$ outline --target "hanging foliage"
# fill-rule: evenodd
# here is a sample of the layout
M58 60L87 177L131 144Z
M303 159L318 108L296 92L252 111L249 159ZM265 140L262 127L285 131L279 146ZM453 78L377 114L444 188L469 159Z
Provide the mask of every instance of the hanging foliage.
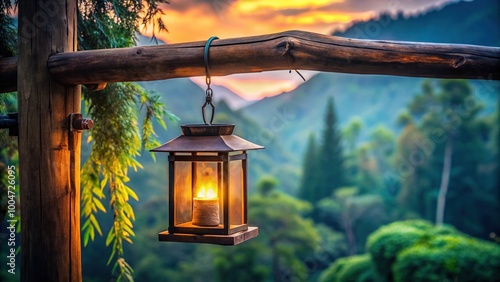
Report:
M143 150L159 146L153 127L154 119L164 128L167 127L162 117L167 116L172 120L177 119L174 115L166 111L158 96L145 91L135 83L112 83L100 92L83 91L87 113L94 120L95 125L86 142L92 143L92 150L82 169L81 179L82 215L85 219L82 226L84 247L95 238L96 233L102 236L103 232L96 218L97 213L107 211L103 200L109 195L109 206L113 213L114 221L106 237L106 246L112 247L108 263L114 262L113 272L117 275L117 280L133 281L132 268L125 260L123 246L124 241L132 243L133 232L134 210L129 203L130 199L139 200L133 189L127 185L129 168L135 170L142 167L137 158ZM95 49L129 47L135 45L135 37L141 27L151 23L157 31L167 31L161 17L162 12L159 8L159 4L168 2L163 0L152 0L142 1L138 0L122 1L88 0L79 2L78 13L79 49ZM140 115L144 111L144 118L140 122Z
M87 114L95 123L94 129L89 132L87 142L92 144L90 155L83 166L81 174L81 189L83 223L82 228L84 246L94 240L96 233L102 236L103 232L95 214L109 210L104 200L109 196L109 208L112 212L114 221L106 236L106 245L112 248L108 263L114 262L113 270L117 280L133 281L133 271L124 258L123 241L132 243L133 231L134 211L129 202L130 199L139 200L133 189L127 185L129 169L138 170L141 166L137 159L142 150L159 146L153 126L153 120L165 129L164 116L174 122L177 118L167 111L157 95L145 91L136 83L114 83L107 86L103 91L93 92L83 89L83 93ZM166 26L162 20L160 4L169 2L165 0L80 0L78 4L78 41L80 50L128 47L135 46L136 34L148 25L153 25L153 32L167 31ZM0 0L0 57L14 56L17 39L16 28L11 15L17 7L17 1ZM13 95L2 94L0 101L0 111L3 112L12 99Z

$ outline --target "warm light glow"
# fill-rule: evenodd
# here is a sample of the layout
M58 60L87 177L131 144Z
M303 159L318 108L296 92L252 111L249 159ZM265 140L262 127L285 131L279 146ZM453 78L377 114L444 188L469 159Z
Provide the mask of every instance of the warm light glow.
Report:
M217 195L214 189L210 185L207 189L205 186L202 186L198 192L197 195L197 199L216 199L217 197Z

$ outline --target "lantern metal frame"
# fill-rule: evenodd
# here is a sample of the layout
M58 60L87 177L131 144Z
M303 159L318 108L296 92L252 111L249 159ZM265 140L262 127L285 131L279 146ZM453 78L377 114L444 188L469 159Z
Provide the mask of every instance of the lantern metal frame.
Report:
M168 188L169 202L169 230L159 233L159 241L188 242L205 243L225 245L236 245L258 235L258 228L248 226L247 181L247 151L262 149L264 148L232 134L235 125L186 125L181 127L184 134L150 151L155 152L168 152L169 166L168 170L169 180ZM216 167L216 179L220 213L220 221L218 226L204 226L194 225L191 221L187 220L185 214L177 215L189 208L192 221L194 199L197 180L197 168L199 164L209 164ZM240 210L236 212L242 218L234 220L231 207L242 205ZM182 174L189 170L187 179L176 179ZM188 185L176 185L176 181L187 181ZM230 172L234 169L239 170L240 174L235 176ZM191 191L178 191L186 186L190 186ZM176 203L177 193L184 193L179 198ZM237 195L238 199L233 201L233 194ZM231 183L240 179L241 183Z

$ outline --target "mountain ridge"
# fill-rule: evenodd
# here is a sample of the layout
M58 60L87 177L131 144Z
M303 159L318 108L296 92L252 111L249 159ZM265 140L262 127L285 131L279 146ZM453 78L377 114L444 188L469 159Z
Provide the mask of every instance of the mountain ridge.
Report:
M354 22L344 31L334 30L331 35L360 39L392 40L443 43L469 44L489 46L500 46L500 1L496 0L476 0L468 1L452 2L442 6L433 8L422 13L410 16L406 16L401 13L395 15L385 12L367 21L358 21Z
M281 128L278 137L287 142L283 145L288 149L302 154L305 147L305 141L309 133L321 133L324 104L329 96L334 97L340 126L345 125L350 117L357 116L361 117L365 123L366 129L360 138L365 141L370 135L369 129L381 124L397 132L398 128L395 122L398 114L409 102L420 89L423 78L327 73L319 73L293 90L260 100L255 103L241 109L245 114L254 116L255 120L263 126L268 126L274 115L280 112L288 112L289 120L289 126ZM343 36L364 39L389 40L401 40L421 42L430 39L440 39L439 43L450 42L454 43L483 45L500 43L500 29L496 28L499 34L498 39L478 35L464 39L461 33L485 33L479 26L477 21L489 23L496 20L500 21L500 14L491 13L490 10L500 10L500 0L491 5L485 0L475 0L476 6L469 2L454 2L418 15L409 17L400 16L393 18L389 15L384 13L367 21L353 23L346 31L333 33L337 36ZM470 23L470 26L460 25L463 32L447 33L443 32L456 18L453 14L465 9L471 12L462 17L462 22ZM386 26L377 34L371 33L372 38L363 38L363 33L358 30L366 30L371 26ZM422 25L422 21L426 22L426 26L434 27L429 30L424 28L424 32L408 32L408 30L416 30ZM480 93L484 92L478 81L472 81ZM476 14L489 16L485 18L479 18ZM498 83L493 82L494 87L498 90Z

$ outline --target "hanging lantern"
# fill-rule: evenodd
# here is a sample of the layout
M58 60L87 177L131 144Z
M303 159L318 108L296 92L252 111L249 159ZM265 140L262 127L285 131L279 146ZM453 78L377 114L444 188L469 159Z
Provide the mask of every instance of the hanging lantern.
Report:
M247 150L254 150L264 148L231 134L235 125L187 125L181 127L184 134L151 151L158 152L169 152L169 224L168 231L159 233L159 241L165 241L209 243L227 245L235 245L258 235L258 227L248 227L247 212Z
M205 124L198 124L181 126L183 134L176 138L150 151L157 152L167 152L169 163L169 226L167 231L159 233L159 241L203 243L226 245L236 245L257 236L258 228L249 226L247 215L247 151L264 148L232 134L235 125L229 124L212 124L215 108L212 102L212 90L210 86L210 77L208 69L208 48L211 41L216 38L210 38L206 45L205 52L205 66L207 74L207 88L205 102L202 108L202 114ZM211 118L208 124L205 117L205 106L211 106Z

